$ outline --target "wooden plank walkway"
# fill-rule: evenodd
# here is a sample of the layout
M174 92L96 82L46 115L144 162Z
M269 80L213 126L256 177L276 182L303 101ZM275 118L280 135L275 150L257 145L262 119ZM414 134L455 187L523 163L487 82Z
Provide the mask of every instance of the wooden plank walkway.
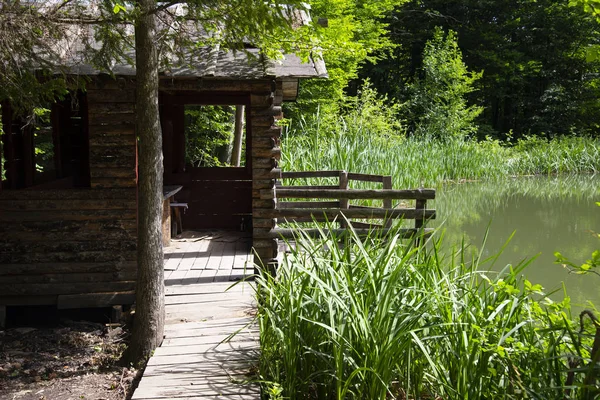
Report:
M250 250L250 238L234 232L228 233L184 232L181 239L173 240L170 247L165 248L165 262L166 316L165 339L149 361L139 385L131 400L181 399L192 400L200 399L249 400L261 399L259 385L245 383L255 369L258 356L258 328L252 324L255 307L252 283L242 282L232 286L235 282L253 273L253 260Z

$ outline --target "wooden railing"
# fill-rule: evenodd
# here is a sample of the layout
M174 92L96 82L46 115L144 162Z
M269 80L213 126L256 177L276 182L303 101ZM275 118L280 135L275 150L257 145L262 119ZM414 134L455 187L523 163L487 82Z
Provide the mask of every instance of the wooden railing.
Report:
M276 218L281 222L315 222L336 221L339 225L339 229L331 229L338 235L346 231L346 219L350 221L355 231L360 235L375 234L387 234L392 229L393 219L414 220L414 227L397 230L405 237L412 237L418 234L429 235L432 230L425 227L426 220L435 218L435 210L427 208L427 200L435 200L435 189L393 190L391 176L350 173L343 171L304 171L302 172L282 172L282 179L319 178L337 178L337 184L327 185L285 186L279 184L272 190L261 190L261 198L275 200L275 210L264 211L265 215L256 215L257 217ZM272 238L293 237L294 229L274 228L266 235ZM353 189L349 183L353 181L381 183L382 189ZM351 200L382 200L382 207L351 204ZM319 236L322 229L303 229L303 233L313 236ZM406 206L407 201L414 201L414 206ZM404 201L393 207L394 200ZM369 220L369 222L351 221L353 219ZM370 220L382 220L381 224ZM299 201L289 201L289 199L302 199Z

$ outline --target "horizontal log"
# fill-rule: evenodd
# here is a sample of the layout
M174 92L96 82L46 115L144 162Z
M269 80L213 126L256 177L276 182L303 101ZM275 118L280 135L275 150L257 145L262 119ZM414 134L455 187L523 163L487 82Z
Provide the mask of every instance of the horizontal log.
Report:
M342 170L320 170L318 171L287 171L283 172L283 179L309 178L320 178L331 177L338 178Z
M275 186L275 179L256 179L252 181L252 190L260 190L258 191L267 190L272 190Z
M90 175L93 181L96 178L120 178L131 179L136 180L136 170L133 168L97 168L90 171Z
M110 282L121 281L131 281L136 279L137 271L135 270L123 270L123 271L92 273L88 272L84 273L56 274L46 274L18 275L6 276L0 275L0 284L15 284L70 283Z
M250 103L252 107L263 106L270 106L274 104L274 96L271 92L270 94L261 94L263 95L251 94L250 97Z
M258 158L254 158L252 161L252 169L263 169L267 168L270 169L277 168L278 166L278 161L274 158L265 158L262 157Z
M96 158L90 160L90 169L92 170L96 168L136 168L136 158L135 153L130 154L132 155L118 157L113 155L99 156Z
M339 210L340 205L339 201L326 202L320 201L313 202L277 202L277 209L305 209L326 208L338 208Z
M0 199L0 211L32 211L55 210L108 210L112 209L117 210L127 210L136 211L136 205L135 199L131 200L119 199L111 199L99 200L93 199L85 200L75 199L63 200L49 199L13 200L8 200Z
M181 90L188 91L199 91L240 92L251 92L255 94L261 94L268 95L275 91L275 85L274 81L269 79L263 80L241 80L196 78L184 79L174 79L170 77L161 77L159 83L159 88L177 91Z
M275 238L284 238L288 239L300 237L304 235L314 238L321 238L323 235L328 236L333 235L337 237L350 234L350 230L346 229L289 229L279 228L271 231L264 237ZM383 229L354 229L355 233L360 236L386 236L390 234L398 234L403 238L412 238L420 235L429 236L433 233L434 229L428 228L421 230L412 228L406 229L392 229L387 228Z
M130 124L126 124L103 126L90 126L89 129L90 142L98 137L122 136L135 138L135 124L134 123Z
M68 283L46 284L0 284L0 292L4 296L20 296L43 295L53 295L80 294L99 292L123 292L135 290L135 281L125 281L123 282L104 282L82 283Z
M0 253L0 264L21 264L52 263L63 263L74 262L79 263L108 262L133 261L137 259L137 255L135 251L84 251L77 253L69 252L58 253L34 252L25 254L21 253Z
M252 136L261 136L266 135L267 128L275 127L277 121L274 116L264 115L252 115L252 110L250 110L250 121Z
M267 248L256 248L254 249L255 259L255 263L260 263L260 260L266 260L264 261L265 263L269 262L267 260L271 260L276 258L277 254L277 249L274 249L270 247L265 247Z
M300 185L296 186L290 185L277 185L276 188L278 192L281 189L286 189L303 190L312 189L317 190L317 189L321 190L328 189L339 189L339 185Z
M391 219L435 219L435 210L405 209L349 209L345 210L325 209L285 209L267 210L257 209L252 213L257 217L285 218L289 220L292 218L299 217L323 216L331 220L335 218L340 218L342 214L349 218L373 219L372 218L382 219L386 218Z
M38 274L36 275L51 274L90 273L117 272L126 270L137 271L137 261L117 261L111 262L98 263L94 262L88 263L79 263L75 262L67 263L47 263L25 264L6 264L0 265L0 276L25 275Z
M108 117L115 114L133 114L135 111L135 103L111 102L103 102L101 103L92 104L88 106L88 115L92 116L99 116L104 115Z
M277 168L272 168L274 169L253 169L252 172L253 179L256 179L261 180L270 178L275 179L277 179L281 177L281 169Z
M88 88L87 94L87 98L89 106L95 105L97 103L135 103L135 89L124 89L100 90L92 89Z
M259 239L254 237L252 246L253 250L257 252L261 252L268 257L274 257L270 254L276 254L278 247L277 238L271 238L266 236ZM269 251L274 253L268 253ZM264 234L267 235L267 233Z
M26 306L49 305L57 305L57 295L33 296L4 296L0 295L0 304L6 306Z
M108 126L126 124L135 124L135 114L130 114L121 114L99 115L89 115L88 122L90 126Z
M51 190L10 190L0 191L0 200L49 200L54 199L62 201L75 200L84 200L125 199L129 199L136 201L136 189L105 189L101 190L83 189L53 189Z
M348 179L351 180L370 182L378 182L383 183L386 178L386 176L380 175L366 174L354 173L348 173Z
M382 228L384 227L380 224L372 223L367 223L352 221L351 223L353 227L353 228L364 229L375 229Z
M435 189L391 190L387 189L373 190L349 189L347 190L341 189L298 189L285 188L276 190L276 198L317 198L340 199L344 198L351 199L435 199ZM265 198L270 198L273 194L269 191L264 191Z
M51 210L33 211L29 210L23 211L18 211L14 210L9 213L3 213L0 216L0 221L5 222L21 222L54 221L62 222L65 221L108 221L135 220L138 214L134 211L113 209L95 210L78 210L58 209L56 210Z
M252 220L252 224L253 228L258 228L273 229L276 225L276 220L271 218L264 218L266 219L260 218L253 218Z
M261 116L278 116L282 114L282 110L281 106L257 107L252 106L254 107L250 107L250 112L253 119L256 117Z
M137 178L106 178L92 177L91 180L90 185L93 189L110 188L133 188L137 187Z
M273 147L275 148L252 148L252 155L253 159L256 158L274 158L278 160L281 158L281 148L277 147Z
M88 90L96 89L109 90L133 90L135 87L135 81L133 76L128 77L122 76L111 76L107 74L100 74L102 75L97 75L91 78L91 80L86 86Z
M78 220L64 221L60 220L40 221L20 221L4 222L0 223L0 233L5 234L12 234L17 232L30 233L34 236L38 236L42 232L54 232L69 233L75 236L83 233L87 233L91 235L95 232L105 234L113 234L121 232L127 232L133 235L137 235L137 220L132 219L130 220L108 220L102 221Z
M253 199L252 202L252 209L275 209L277 205L276 201L273 199L269 199L265 200L261 199Z
M67 295L59 295L57 301L57 308L61 309L82 308L88 308L105 307L115 305L129 305L135 302L135 291L127 291L125 292L88 293L83 294Z
M252 149L262 148L265 149L271 149L277 147L279 147L280 143L279 139L265 134L264 136L258 137L253 137L252 140Z
M92 161L97 159L101 157L135 157L136 151L135 145L129 146L90 146L90 160Z
M111 147L120 146L133 148L137 145L136 138L132 130L131 134L113 135L98 135L90 136L89 142L91 147Z
M75 237L68 241L46 241L42 242L38 241L31 242L21 241L15 241L10 239L4 240L0 243L0 254L7 253L19 253L42 252L50 253L61 252L125 252L136 250L136 240L108 240L84 241L78 241Z

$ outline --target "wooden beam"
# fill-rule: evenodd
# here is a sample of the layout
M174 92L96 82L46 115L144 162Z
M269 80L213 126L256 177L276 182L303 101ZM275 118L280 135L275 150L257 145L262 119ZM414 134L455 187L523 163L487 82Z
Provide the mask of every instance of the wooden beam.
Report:
M421 221L425 219L435 219L435 210L413 209L385 209L349 209L345 210L335 209L287 209L265 210L255 210L253 215L261 218L265 217L269 218L285 218L292 219L297 217L301 218L314 216L325 217L331 220L338 218L343 214L348 218L379 219L391 218L396 219L416 219Z
M387 190L365 190L351 189L347 190L333 189L300 189L284 188L274 191L262 191L260 197L269 198L275 195L278 199L285 198L321 198L338 199L342 198L355 199L435 199L435 189Z
M318 238L324 235L335 235L337 237L350 234L350 229L290 229L276 228L262 235L262 238L284 238L288 239L306 236L314 238ZM378 229L352 229L359 236L365 236L380 237L398 233L403 238L411 238L421 234L426 237L431 235L435 229L431 228L427 228L420 230L411 228L405 229L390 229L386 228L382 229L376 228Z

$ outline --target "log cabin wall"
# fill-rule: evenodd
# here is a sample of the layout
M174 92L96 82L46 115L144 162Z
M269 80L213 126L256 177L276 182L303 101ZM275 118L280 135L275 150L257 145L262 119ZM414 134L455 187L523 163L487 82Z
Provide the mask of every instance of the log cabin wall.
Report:
M274 190L276 181L282 174L278 166L281 155L280 143L281 127L277 126L277 122L282 116L281 106L283 99L283 90L281 81L273 81L271 91L268 95L264 94L252 96L251 109L252 117L252 138L253 142L252 153L252 195L253 225L253 244L256 254L264 265L275 263L278 251L276 239L258 239L274 228L277 220L270 218L258 217L258 215L264 215L275 208L275 200L267 200L261 199L260 192L265 189Z
M134 128L134 109L135 93L128 82L109 83L105 85L99 81L90 85L87 90L89 141L89 188L56 188L52 189L33 187L20 190L0 190L0 306L54 304L61 308L105 307L114 304L133 304L137 266L136 257L137 223L136 174L136 144Z

